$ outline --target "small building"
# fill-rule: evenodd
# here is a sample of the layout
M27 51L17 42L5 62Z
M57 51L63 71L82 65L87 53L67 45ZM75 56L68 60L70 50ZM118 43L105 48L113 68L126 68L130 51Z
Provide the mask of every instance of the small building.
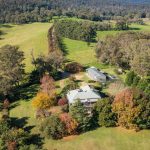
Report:
M101 97L97 90L96 91L93 87L92 89L89 85L85 86L84 86L79 89L74 90L70 91L67 94L67 98L70 106L72 104L77 100L80 100L88 110L90 114L90 112L91 108L95 102L96 103L100 98L101 100Z
M106 76L103 72L99 71L98 69L94 67L89 67L91 68L86 69L87 76L91 79L95 81L102 82L106 82L107 77Z

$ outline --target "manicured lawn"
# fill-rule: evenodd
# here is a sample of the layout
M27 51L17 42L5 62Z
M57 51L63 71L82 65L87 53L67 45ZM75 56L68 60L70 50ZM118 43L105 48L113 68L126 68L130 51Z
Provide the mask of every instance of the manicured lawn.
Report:
M41 54L46 54L48 49L47 38L48 29L50 28L51 24L49 23L32 23L34 24L18 25L14 25L10 24L4 25L0 25L0 30L4 33L1 37L0 42L0 47L6 44L17 45L21 48L20 49L24 51L26 60L25 59L26 67L26 71L31 71L32 67L33 67L31 64L31 51L32 49L35 56L36 57Z

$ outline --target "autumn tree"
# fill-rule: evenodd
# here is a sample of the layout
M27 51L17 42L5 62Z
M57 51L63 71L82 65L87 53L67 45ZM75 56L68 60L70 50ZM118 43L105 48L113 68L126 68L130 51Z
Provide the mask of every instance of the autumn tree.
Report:
M53 95L49 96L48 94L42 92L38 92L40 93L37 93L36 97L33 98L32 103L33 106L38 109L47 109L54 105L55 103L55 97Z
M66 113L62 113L64 114L60 114L60 118L61 120L65 125L66 134L69 135L76 134L77 132L78 122L77 124L76 120L71 117L70 114Z
M24 58L24 54L20 49L19 51L19 47L16 46L6 45L0 48L0 93L3 93L4 95L8 95L10 91L14 88L15 85L16 87L23 78L24 72L24 66L25 66L23 62Z
M40 91L48 95L49 96L56 94L55 93L55 82L53 78L47 74L46 74L41 78L40 83L41 81L40 90Z
M149 127L149 121L148 116L150 113L149 106L149 102L148 103L145 101L149 101L145 95L140 90L136 89L126 89L116 95L112 107L113 105L113 110L116 114L117 112L118 121L118 125L123 126L123 127L131 129L140 128L145 125L145 127ZM141 119L141 123L140 121Z

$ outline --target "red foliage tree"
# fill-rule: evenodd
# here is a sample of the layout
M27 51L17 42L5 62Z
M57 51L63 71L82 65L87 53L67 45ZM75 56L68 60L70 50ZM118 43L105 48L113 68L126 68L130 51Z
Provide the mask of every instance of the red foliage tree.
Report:
M68 100L65 98L61 98L60 100L59 98L58 104L59 106L63 106L67 104L68 104Z

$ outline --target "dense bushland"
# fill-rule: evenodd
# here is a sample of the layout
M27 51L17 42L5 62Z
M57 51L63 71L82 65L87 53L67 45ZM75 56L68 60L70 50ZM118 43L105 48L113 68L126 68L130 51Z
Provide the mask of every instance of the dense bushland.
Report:
M96 0L91 1L89 0L76 0L78 1L70 0L45 0L47 1L41 0L25 0L27 1L21 0L0 0L0 22L3 23L18 23L20 24L32 22L46 22L50 20L54 16L66 16L71 17L75 16L79 18L92 20L93 21L108 20L113 19L119 16L133 18L143 18L148 17L150 16L149 9L149 4L150 4L148 0L140 3L135 2L135 1L109 0L110 1Z
M150 40L150 34L148 33L138 32L134 32L128 31L130 32L121 33L116 36L109 36L104 40L106 41L99 41L96 48L96 53L97 57L101 62L109 64L115 65L124 69L131 69L141 76L149 76L150 74L150 48L149 44Z

